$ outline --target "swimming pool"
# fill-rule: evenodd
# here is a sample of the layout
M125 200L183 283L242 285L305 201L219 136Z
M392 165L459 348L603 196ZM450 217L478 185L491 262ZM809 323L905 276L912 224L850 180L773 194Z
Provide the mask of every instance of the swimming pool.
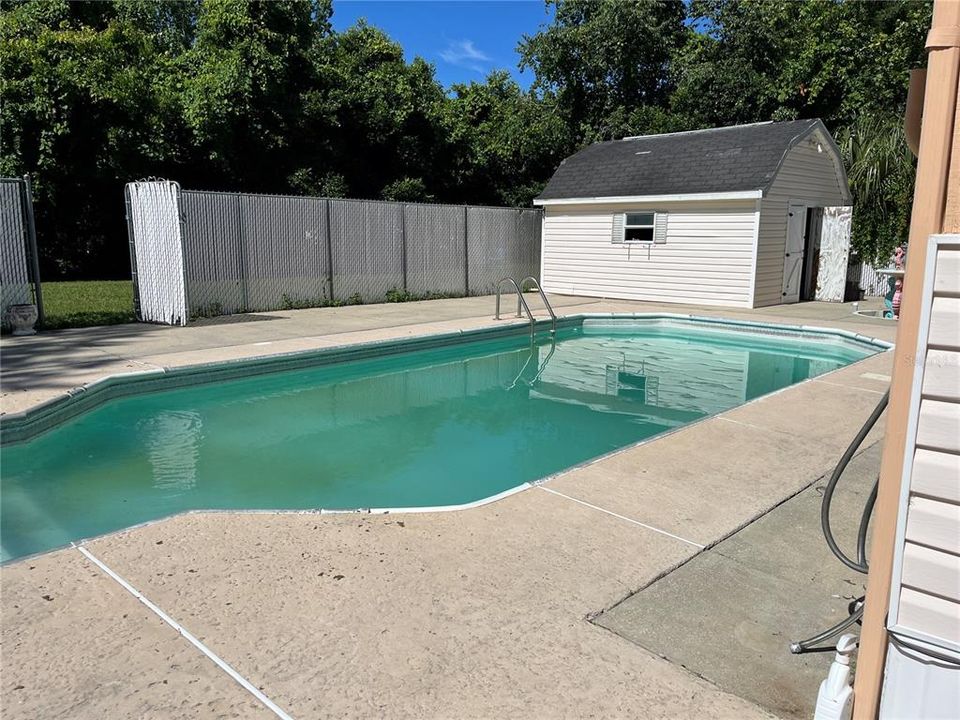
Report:
M868 339L807 329L791 331L747 324L734 325L703 319L582 317L563 320L555 338L541 332L535 341L520 327L333 349L252 362L231 363L115 379L25 417L5 420L0 515L3 561L188 510L302 510L455 506L482 500L864 358L884 348Z

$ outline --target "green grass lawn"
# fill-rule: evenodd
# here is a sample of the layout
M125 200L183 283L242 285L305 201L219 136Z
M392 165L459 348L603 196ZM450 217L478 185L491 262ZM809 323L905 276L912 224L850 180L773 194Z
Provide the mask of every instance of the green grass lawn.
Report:
M71 281L69 282L42 282L42 292L45 315L44 329L55 329L73 327L83 327L134 322L132 281Z

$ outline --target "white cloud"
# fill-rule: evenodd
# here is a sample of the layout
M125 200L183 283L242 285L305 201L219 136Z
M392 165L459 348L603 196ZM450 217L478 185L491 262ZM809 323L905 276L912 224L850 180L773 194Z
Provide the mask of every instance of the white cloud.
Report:
M456 41L449 41L447 47L438 54L446 63L470 69L482 74L486 72L493 59L477 48L472 40L465 39Z

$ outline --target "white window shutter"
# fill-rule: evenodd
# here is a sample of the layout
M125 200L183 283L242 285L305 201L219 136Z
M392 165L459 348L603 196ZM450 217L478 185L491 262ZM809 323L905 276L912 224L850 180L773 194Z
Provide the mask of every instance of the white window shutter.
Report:
M625 217L624 213L613 213L613 222L611 243L622 244L624 237L624 227Z
M665 244L667 241L667 212L657 212L655 215L654 240L654 244Z

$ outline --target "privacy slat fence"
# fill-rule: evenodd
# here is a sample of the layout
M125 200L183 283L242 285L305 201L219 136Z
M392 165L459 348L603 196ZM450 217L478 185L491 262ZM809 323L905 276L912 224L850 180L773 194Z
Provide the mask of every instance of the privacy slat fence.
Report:
M858 287L862 290L865 297L881 297L887 294L889 290L889 276L880 274L869 264L861 261L851 262L848 267L847 278L848 282L857 281Z
M364 302L382 301L390 289L404 287L403 211L401 204L376 202L358 202L330 200L330 240L333 263L333 298L338 301L344 301L356 296Z
M11 305L36 303L42 320L42 301L40 295L38 264L36 254L36 240L33 224L32 201L28 179L0 178L0 318L6 328L8 310Z
M149 270L164 277L162 284L174 292L178 274L185 284L187 309L182 318L170 318L147 312L139 302L138 318L149 322L186 323L190 317L266 311L349 302L383 302L391 291L417 297L432 295L458 296L491 293L501 277L538 275L542 213L536 209L480 207L179 190L175 183L151 181L127 185L128 219L137 215L137 204L162 195L180 217L183 261L180 267L173 252L167 266ZM145 269L137 261L138 245L160 241L128 223L131 234L131 256L136 295Z

